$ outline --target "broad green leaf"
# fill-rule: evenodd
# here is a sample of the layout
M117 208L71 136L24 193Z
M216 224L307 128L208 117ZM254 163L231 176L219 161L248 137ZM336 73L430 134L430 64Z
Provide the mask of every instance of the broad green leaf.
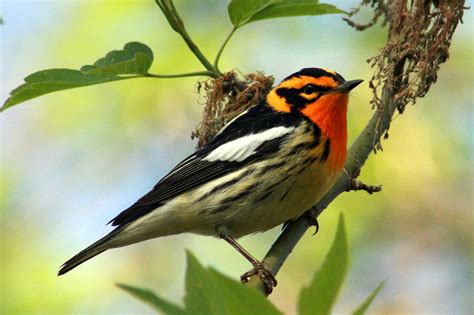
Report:
M339 220L335 239L324 261L308 287L301 290L299 302L299 315L325 315L330 314L334 303L335 302L348 270L349 262L347 240L342 213Z
M146 74L153 60L153 54L150 48L143 44L134 42L125 45L124 49L120 51L113 51L97 61L92 65L83 66L81 70L63 69L52 69L39 71L30 75L24 79L25 83L10 92L10 96L0 109L1 111L20 103L42 95L58 91L126 79L140 77Z
M347 13L332 5L321 3L317 0L266 0L232 0L229 5L228 11L231 22L237 28L249 23L265 19L295 16L308 16L329 14L342 13Z
M88 75L78 70L64 69L50 69L34 73L25 78L25 83L10 92L10 96L6 101L1 109L3 111L8 108L15 105L42 95L62 90L86 86L124 79L123 77L118 76Z
M273 4L258 12L249 19L247 23L254 22L260 20L266 19L283 17L300 16L310 16L330 14L347 13L344 11L339 9L333 5L323 3L319 4L317 0L301 0L297 1L293 0L286 0Z
M87 74L102 75L140 74L146 74L148 71L153 61L153 51L147 46L138 42L131 42L126 44L122 50L117 50L109 52L105 57L99 59L92 65L88 65L81 67L81 71Z
M279 310L257 290L244 286L240 283L223 275L212 269L203 267L192 254L188 252L187 257L188 266L186 276L186 292L185 301L186 309L189 314L217 315L224 314L230 315L251 314L282 314Z
M379 292L383 287L385 283L385 281L381 282L378 287L363 301L353 313L353 315L364 315L366 311L373 301Z
M272 4L279 1L277 0L231 0L228 7L228 11L229 17L232 23L235 27L239 27L245 24L257 13L261 11Z
M118 287L124 290L133 296L154 308L155 310L163 312L164 314L175 315L184 315L188 313L180 307L157 296L156 294L149 290L136 287L125 284L117 284Z

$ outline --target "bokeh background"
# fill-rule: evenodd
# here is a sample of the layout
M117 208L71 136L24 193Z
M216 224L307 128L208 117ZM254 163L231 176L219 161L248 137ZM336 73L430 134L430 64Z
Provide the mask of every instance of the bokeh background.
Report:
M166 80L140 79L54 93L12 108L0 115L1 151L1 253L0 314L104 314L153 313L150 309L114 286L118 282L151 288L168 299L181 304L184 291L185 249L189 249L203 262L234 278L249 269L249 264L223 241L194 235L182 235L154 240L104 253L62 277L56 277L58 266L111 229L105 223L133 202L195 147L189 135L200 121L203 99L196 91L196 78ZM345 214L352 255L352 267L335 312L348 313L383 280L388 281L371 309L374 314L438 313L451 314L473 313L473 131L473 13L468 10L454 37L450 58L439 72L439 80L426 97L395 119L383 151L370 158L360 177L368 183L383 184L383 191L372 196L355 191L340 196L320 218L321 231L314 237L308 232L292 254L278 276L279 284L271 299L281 310L294 315L298 293L320 264L334 236L337 218L340 212ZM131 41L141 41L151 46L156 56L151 71L155 73L175 73L201 70L200 65L181 40L169 27L153 1L80 1L8 1L2 1L1 49L1 101L32 72L49 68L78 68ZM244 73L261 70L279 80L302 67L320 66L336 70L348 79L370 79L372 71L365 61L376 53L385 41L386 29L376 27L364 32L357 32L345 24L338 15L262 21L242 28L230 43L222 58L222 69L237 69ZM231 26L226 13L227 1L184 1L176 1L191 35L211 59ZM350 141L360 132L371 114L369 88L366 82L352 93L349 113ZM276 228L266 233L243 238L242 243L258 257L262 257L280 231ZM347 10L355 6L358 1L329 1Z

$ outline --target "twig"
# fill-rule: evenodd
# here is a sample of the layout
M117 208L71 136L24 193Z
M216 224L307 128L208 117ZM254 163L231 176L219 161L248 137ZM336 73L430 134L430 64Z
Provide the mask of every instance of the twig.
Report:
M164 14L173 30L180 34L183 39L189 48L201 63L209 72L209 76L216 78L222 75L222 74L217 68L212 65L193 41L189 35L179 14L174 5L173 0L154 0L163 13Z
M220 48L215 58L214 63L214 67L219 70L219 69L218 65L223 51L230 39L238 28L234 27L229 34L228 34Z
M346 192L351 191L356 191L363 190L370 194L372 194L375 192L380 192L382 189L382 185L368 185L359 180L354 178L350 178L348 181L348 185L346 189Z

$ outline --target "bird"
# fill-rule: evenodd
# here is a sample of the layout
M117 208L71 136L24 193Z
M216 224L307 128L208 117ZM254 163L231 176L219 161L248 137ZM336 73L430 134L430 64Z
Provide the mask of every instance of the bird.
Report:
M230 121L204 146L187 157L166 175L147 193L109 222L115 229L64 263L57 274L63 275L84 262L107 250L140 242L145 240L187 232L218 237L226 241L244 256L255 268L243 275L241 281L247 281L251 275L258 274L271 289L277 282L273 275L236 241L239 237L266 231L274 227L298 218L319 201L329 190L343 171L347 150L347 113L349 92L364 80L346 81L339 73L323 68L305 68L286 77L275 87L271 89L262 101L246 110Z

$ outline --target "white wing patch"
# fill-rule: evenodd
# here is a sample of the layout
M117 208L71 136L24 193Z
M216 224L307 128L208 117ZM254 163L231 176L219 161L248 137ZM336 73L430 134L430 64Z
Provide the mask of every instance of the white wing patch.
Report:
M209 153L203 160L213 162L218 160L231 162L234 161L240 162L254 154L256 149L265 142L278 138L293 131L295 127L276 127L257 134L252 134L233 140L218 147Z

